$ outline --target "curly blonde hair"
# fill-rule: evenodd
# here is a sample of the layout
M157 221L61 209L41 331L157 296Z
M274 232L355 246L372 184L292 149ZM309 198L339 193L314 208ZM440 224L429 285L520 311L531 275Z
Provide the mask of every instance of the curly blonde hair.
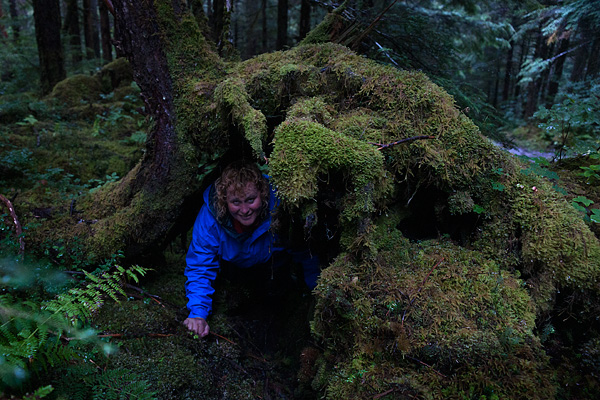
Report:
M218 220L222 221L228 216L227 197L227 192L232 189L237 194L243 194L248 183L253 183L259 193L262 203L259 218L262 220L267 212L269 204L269 184L255 163L244 161L238 161L228 165L223 171L221 175L215 182L215 197L214 205Z

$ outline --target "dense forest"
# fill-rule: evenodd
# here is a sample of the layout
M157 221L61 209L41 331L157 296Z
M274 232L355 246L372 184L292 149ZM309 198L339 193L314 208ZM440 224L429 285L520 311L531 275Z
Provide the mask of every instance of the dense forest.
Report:
M600 0L541 1L404 0L325 2L317 0L0 0L0 399L596 399L600 394ZM312 293L303 286L299 267L291 264L259 283L217 278L210 336L201 339L186 330L185 257L203 192L230 162L242 158L253 160L269 175L280 201L272 228L291 245L308 245L321 261L321 275Z

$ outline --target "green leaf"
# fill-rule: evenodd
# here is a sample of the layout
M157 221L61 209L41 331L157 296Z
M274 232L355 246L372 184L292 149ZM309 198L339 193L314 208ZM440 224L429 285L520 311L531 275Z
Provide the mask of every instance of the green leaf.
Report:
M584 196L579 196L575 198L574 197L573 202L583 203L582 204L587 207L594 203L593 201Z
M590 219L591 221L596 223L600 223L600 209L592 209L592 214L590 215Z

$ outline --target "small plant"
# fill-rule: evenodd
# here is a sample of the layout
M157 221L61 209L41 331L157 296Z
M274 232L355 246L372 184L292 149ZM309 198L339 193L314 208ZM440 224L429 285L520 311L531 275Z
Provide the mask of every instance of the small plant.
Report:
M114 347L97 337L95 331L89 327L89 321L104 303L106 297L118 301L120 296L125 296L122 286L123 281L129 279L138 282L138 276L143 276L147 270L138 266L133 266L127 269L115 264L112 272L103 272L96 275L91 273L83 272L84 279L81 284L48 300L37 301L26 293L29 286L34 290L38 286L26 281L36 280L36 275L30 269L39 269L38 265L27 265L20 260L9 262L5 259L2 263L2 294L0 298L0 355L0 385L10 387L20 387L34 376L38 376L50 367L54 369L85 356L75 343L80 342L93 344L101 349L104 354L109 354L115 351Z
M592 87L573 87L573 93L564 95L563 101L554 105L549 109L542 107L533 116L539 121L538 125L542 130L543 139L552 143L556 150L556 158L561 159L573 150L582 152L589 149L589 147L598 133L598 123L600 119L600 107L598 107L597 96L600 91L600 85L599 81L587 82Z
M594 202L586 197L584 196L579 196L574 198L571 203L575 209L581 212L584 216L584 221L589 222L600 223L600 209L595 208L591 209L589 208Z
M591 184L600 182L600 152L596 151L595 153L590 154L589 158L599 163L597 164L591 164L588 166L579 166L584 171L580 173L582 176L587 178L587 182Z

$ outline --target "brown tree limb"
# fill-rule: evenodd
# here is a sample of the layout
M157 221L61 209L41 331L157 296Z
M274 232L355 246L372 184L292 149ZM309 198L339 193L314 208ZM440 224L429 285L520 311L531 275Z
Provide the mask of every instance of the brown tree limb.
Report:
M360 44L364 38L364 37L368 35L369 33L381 19L385 14L397 1L398 0L395 0L385 8L372 22L358 37L358 38L354 40L353 44L350 47L355 50Z
M24 255L25 244L22 235L22 228L18 220L16 213L12 204L9 199L0 194L0 200L5 203L13 220L15 227L15 231L19 241L19 253Z
M111 14L115 17L115 10L111 0L103 0L104 3Z
M378 150L380 150L394 146L400 144L412 141L426 139L435 139L435 136L427 135L424 135L420 136L416 136L403 139L390 143L386 144L369 142L367 143L373 145L378 146Z

